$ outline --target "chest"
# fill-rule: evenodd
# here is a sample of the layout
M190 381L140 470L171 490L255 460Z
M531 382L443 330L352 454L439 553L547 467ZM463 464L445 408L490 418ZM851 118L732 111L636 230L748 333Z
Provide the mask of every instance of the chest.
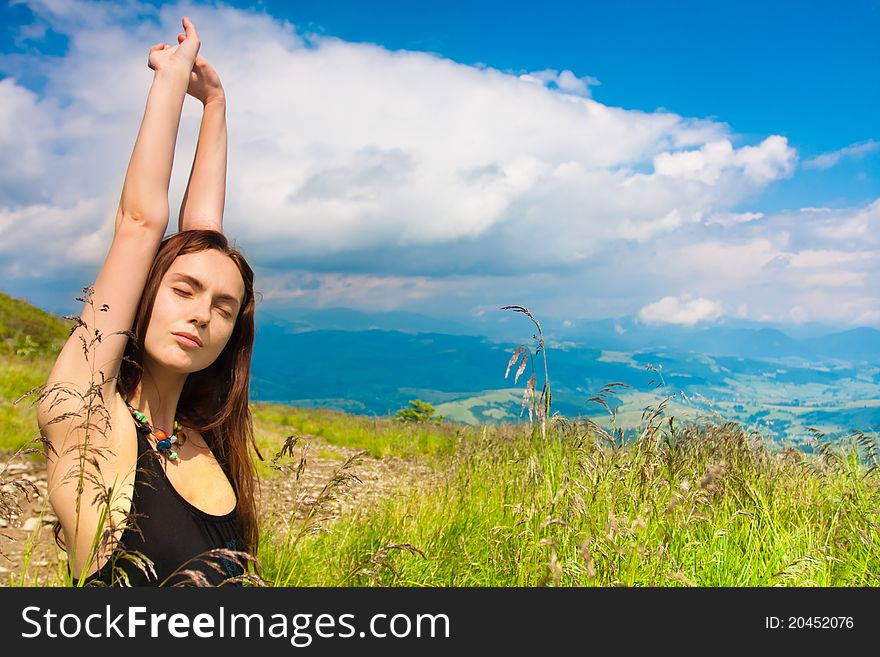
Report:
M210 515L226 515L235 509L237 502L234 490L227 476L200 434L188 428L187 433L188 439L179 449L179 458L175 461L168 461L157 453L157 460L166 480L178 495L195 508ZM124 403L119 399L113 424L112 441L118 459L101 464L105 479L122 481L123 497L130 501L133 492L140 437ZM154 441L147 439L151 449L155 449Z
M236 497L232 486L222 468L209 450L197 450L190 441L189 451L186 444L180 449L180 458L173 462L166 462L161 458L167 480L181 497L200 510L212 515L225 515L233 511L236 505Z

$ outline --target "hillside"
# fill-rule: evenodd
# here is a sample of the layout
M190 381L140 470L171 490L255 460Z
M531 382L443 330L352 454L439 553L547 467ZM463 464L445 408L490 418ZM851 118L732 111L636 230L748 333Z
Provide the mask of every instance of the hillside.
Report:
M70 324L62 318L44 311L32 305L25 300L14 298L0 291L0 355L31 356L35 355L52 356L61 348L70 332Z
M14 298L0 291L0 450L16 450L37 435L36 409L28 399L13 403L30 390L45 383L57 354L69 335L70 325L66 320L44 311L23 300Z

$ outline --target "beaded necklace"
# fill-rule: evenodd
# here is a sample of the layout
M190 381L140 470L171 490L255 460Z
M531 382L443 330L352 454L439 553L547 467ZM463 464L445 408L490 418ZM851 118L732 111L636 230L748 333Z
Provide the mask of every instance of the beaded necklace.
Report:
M186 440L186 435L182 430L183 428L175 418L174 424L173 433L170 437L165 432L150 425L145 414L126 403L129 410L135 421L149 431L149 434L155 437L157 441L157 449L167 460L176 461L178 458L178 453L172 446L182 447Z

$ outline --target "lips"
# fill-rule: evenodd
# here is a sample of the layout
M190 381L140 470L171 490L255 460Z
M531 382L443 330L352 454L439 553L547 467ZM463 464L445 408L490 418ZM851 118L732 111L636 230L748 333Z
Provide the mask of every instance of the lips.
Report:
M195 335L183 332L178 332L173 334L179 338L180 338L181 342L190 345L190 346L201 347L203 346L201 340Z

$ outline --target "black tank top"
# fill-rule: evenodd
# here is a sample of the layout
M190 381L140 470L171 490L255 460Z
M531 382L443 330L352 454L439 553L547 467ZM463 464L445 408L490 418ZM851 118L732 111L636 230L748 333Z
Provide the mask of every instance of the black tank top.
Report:
M127 573L131 586L168 586L185 583L187 578L179 574L171 575L179 570L196 570L203 574L209 583L215 587L227 579L244 573L242 568L228 558L198 556L217 547L244 551L245 545L238 528L236 509L225 515L219 516L206 513L191 504L179 494L165 475L163 457L150 446L147 437L149 429L135 422L137 430L138 455L132 503L133 525L124 530L118 548L100 569L86 578L86 583L98 581L110 585L114 584L113 565ZM156 577L146 575L126 558L114 558L124 551L138 551L153 561ZM115 583L119 584L117 571Z

